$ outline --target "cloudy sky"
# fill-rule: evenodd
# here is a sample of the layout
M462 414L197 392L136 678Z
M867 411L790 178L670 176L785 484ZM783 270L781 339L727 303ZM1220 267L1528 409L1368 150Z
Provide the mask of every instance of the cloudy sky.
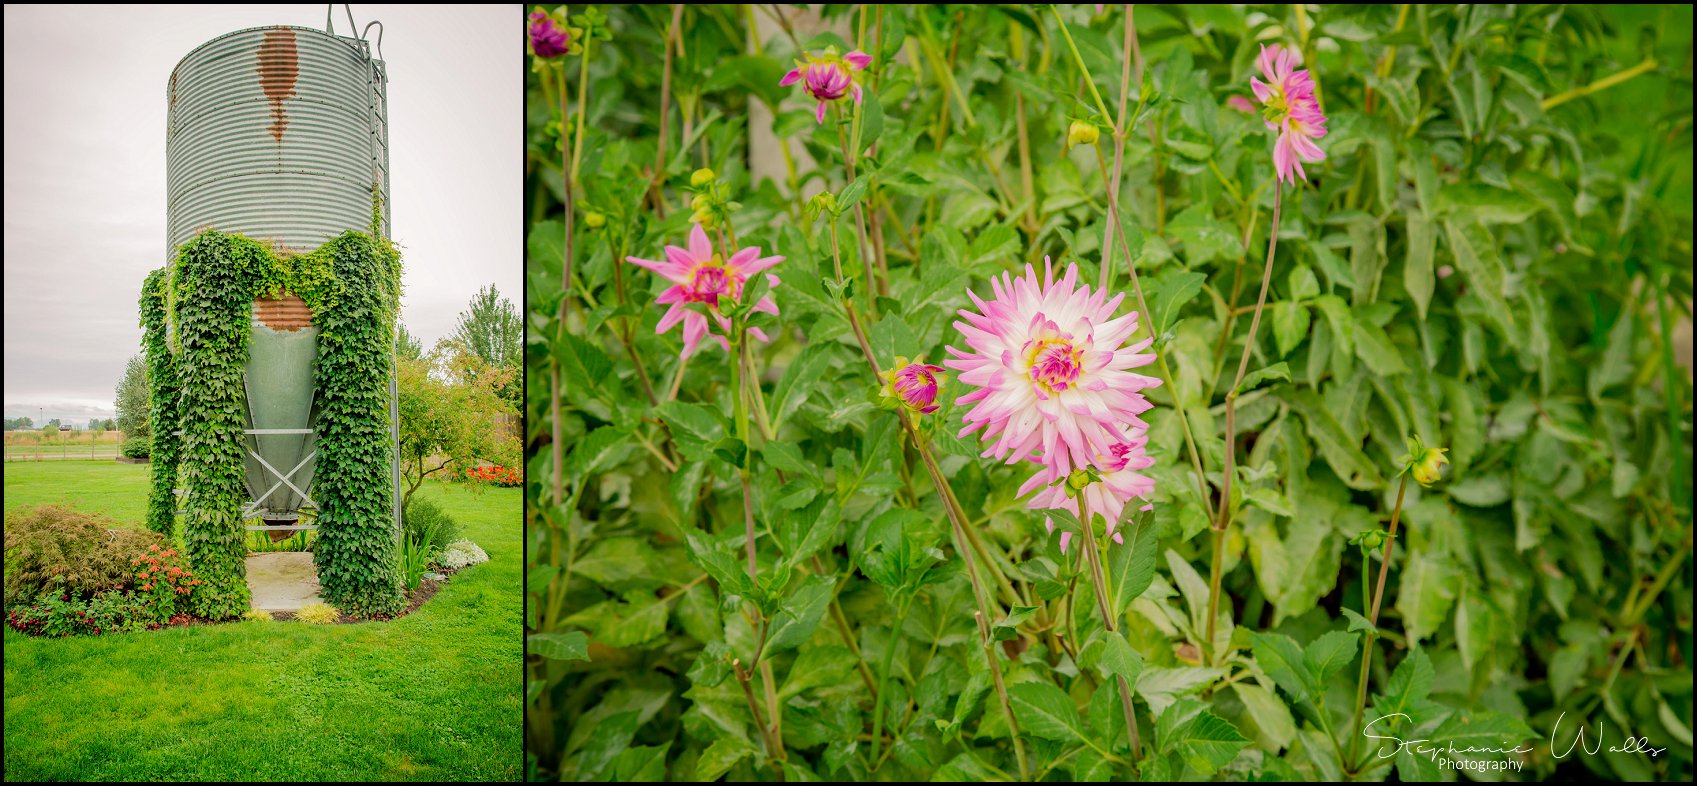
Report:
M141 351L136 302L144 275L163 264L166 227L166 86L175 63L201 43L236 29L282 24L324 29L325 5L102 6L93 17L86 6L6 6L4 10L4 416L76 420L113 416L112 397L128 357ZM479 287L494 283L513 303L522 302L522 6L355 5L352 12L361 29L372 19L384 22L383 55L388 65L394 235L405 255L403 322L428 345L450 333L459 313ZM346 14L337 6L336 33L347 35Z

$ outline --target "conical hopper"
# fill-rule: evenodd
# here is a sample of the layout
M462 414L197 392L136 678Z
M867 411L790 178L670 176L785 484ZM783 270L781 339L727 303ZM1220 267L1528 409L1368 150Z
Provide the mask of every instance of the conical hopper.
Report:
M309 498L314 466L315 435L314 376L318 329L311 324L311 312L299 297L287 294L275 299L261 299L254 302L250 347L244 375L249 430L258 432L245 437L247 487L258 507L250 513L270 524L290 523L311 506Z

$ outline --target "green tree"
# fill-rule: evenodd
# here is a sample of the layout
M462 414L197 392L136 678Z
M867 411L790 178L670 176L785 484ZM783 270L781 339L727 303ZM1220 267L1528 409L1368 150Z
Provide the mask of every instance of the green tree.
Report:
M117 412L116 426L129 438L150 436L150 390L145 356L137 353L128 360L124 374L116 389L115 408Z
M494 284L481 289L470 302L467 310L461 313L451 340L463 346L465 350L482 360L484 365L492 369L509 369L512 373L500 391L502 397L517 407L522 396L522 376L520 369L523 357L522 321L512 303L500 295Z
M398 328L396 347L396 357L417 360L421 360L425 354L421 341L407 330L402 323Z
M500 393L515 382L516 369L493 367L455 341L444 341L434 350L420 358L397 357L398 408L400 417L400 450L404 484L402 508L427 477L485 461L504 466L518 466L521 448L517 432L511 425L517 417L515 406Z

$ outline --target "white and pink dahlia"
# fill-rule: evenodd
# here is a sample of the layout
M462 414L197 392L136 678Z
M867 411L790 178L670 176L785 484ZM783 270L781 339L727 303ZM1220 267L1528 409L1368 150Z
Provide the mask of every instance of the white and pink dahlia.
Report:
M1267 128L1278 132L1274 150L1274 166L1280 182L1292 182L1305 177L1302 161L1315 162L1325 160L1325 154L1313 140L1326 136L1327 119L1320 109L1313 80L1308 70L1294 68L1298 63L1296 52L1275 44L1270 48L1263 45L1257 63L1267 83L1251 76L1251 89L1263 105Z
M963 320L954 323L972 351L946 347L953 357L944 362L971 391L956 403L974 405L965 414L961 437L978 430L987 446L982 455L1013 463L1034 459L1060 477L1112 455L1117 445L1130 444L1146 425L1138 416L1152 406L1139 391L1160 385L1160 380L1129 371L1154 362L1150 339L1123 346L1138 327L1139 316L1134 310L1115 318L1123 293L1111 297L1076 285L1077 267L1069 264L1063 279L1056 281L1048 258L1041 280L1029 264L1023 277L1015 278L1006 273L991 281L994 298L987 302L968 290L979 312L960 310Z
M1124 542L1115 530L1127 505L1134 500L1147 501L1154 489L1154 479L1138 472L1153 465L1153 459L1146 455L1146 430L1141 426L1127 426L1129 440L1112 445L1107 453L1094 457L1092 464L1101 478L1100 482L1090 483L1081 492L1092 514L1101 516L1106 520L1108 533L1117 542ZM1064 509L1080 517L1078 500L1070 494L1066 482L1069 475L1053 466L1044 466L1022 485L1019 491L1021 495L1037 491L1027 504L1031 510ZM1061 552L1065 554L1073 532L1063 532L1061 536ZM1045 528L1053 533L1053 522L1045 518ZM1148 510L1153 507L1145 501L1139 509Z
M627 261L655 272L673 284L656 299L657 304L671 306L656 327L656 333L664 333L682 322L684 343L681 355L686 358L693 354L703 339L710 337L728 352L729 342L725 335L712 334L707 317L712 316L723 332L728 333L733 327L731 321L720 312L721 300L740 301L745 283L749 278L783 261L783 256L762 257L760 247L746 247L732 253L728 260L714 252L710 239L700 224L694 224L686 249L669 245L665 249L666 261L660 262L628 257ZM751 310L777 315L779 311L771 297L766 295ZM760 328L749 328L748 333L762 342L769 340ZM767 273L768 282L773 287L779 286L780 280L776 275ZM688 308L692 304L700 305L703 311Z
M833 47L818 56L810 56L806 62L796 61L797 67L786 73L780 82L780 86L788 86L800 82L806 94L818 101L816 108L816 121L822 125L828 102L850 96L857 105L862 99L862 88L853 73L865 69L872 61L871 56L859 51L852 51L845 55L839 56Z

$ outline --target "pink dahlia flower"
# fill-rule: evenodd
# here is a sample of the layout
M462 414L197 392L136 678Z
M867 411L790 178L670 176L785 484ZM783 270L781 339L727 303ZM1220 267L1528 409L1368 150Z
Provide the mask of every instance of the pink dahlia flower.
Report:
M953 323L972 351L946 347L954 357L944 362L972 392L956 400L973 406L964 416L961 436L983 429L981 439L989 444L982 456L1014 462L1034 458L1063 475L1112 453L1115 445L1132 441L1127 429L1145 426L1137 416L1152 406L1139 391L1160 385L1159 380L1128 371L1155 361L1150 339L1122 347L1139 325L1136 311L1115 318L1123 293L1108 299L1104 293L1076 286L1077 267L1069 264L1063 279L1056 281L1048 258L1042 280L1028 264L1025 275L1017 279L1006 273L991 282L994 298L987 303L969 290L968 294L981 313L961 309L964 320Z
M941 366L926 364L921 360L910 361L899 356L896 360L896 368L883 372L886 380L883 390L884 395L898 400L909 409L920 414L932 414L940 408L935 402L941 386L936 375L944 370Z
M1294 182L1299 178L1305 178L1302 161L1317 162L1325 159L1325 154L1312 140L1326 136L1326 118L1319 107L1310 73L1307 69L1296 70L1296 53L1277 44L1270 48L1263 45L1257 62L1267 83L1251 76L1251 87L1258 100L1262 102L1268 129L1279 131L1274 150L1274 164L1280 182Z
M739 301L747 279L783 261L783 256L760 257L760 247L748 247L735 251L727 261L714 252L712 244L702 226L697 223L692 229L687 249L669 245L665 247L666 261L660 262L628 257L627 261L655 272L673 284L656 299L656 303L671 306L657 325L656 333L664 333L681 322L683 326L684 345L681 355L686 358L693 354L704 337L710 337L728 352L730 346L726 336L711 334L707 316L711 315L722 330L728 334L733 324L719 310L721 298ZM770 296L761 298L752 310L777 315L779 311ZM760 328L750 328L748 333L763 342L769 340ZM775 288L781 282L776 275L767 273L769 284ZM706 313L690 309L689 304L700 304Z
M872 58L863 52L854 51L839 57L833 49L827 49L823 55L809 58L806 62L797 61L797 67L786 74L780 82L780 86L786 86L801 82L805 93L819 101L816 110L816 121L823 124L827 103L850 95L857 104L862 100L862 89L852 72L864 70L871 62Z
M1111 446L1107 454L1095 456L1092 462L1102 480L1085 487L1083 494L1093 515L1100 515L1107 521L1107 530L1116 542L1124 542L1115 530L1126 506L1134 499L1146 500L1154 488L1154 479L1138 472L1153 465L1154 460L1146 455L1146 428L1133 424L1127 427L1128 439ZM1037 491L1027 505L1032 510L1065 509L1077 517L1080 513L1077 499L1069 495L1065 482L1068 474L1053 466L1044 466L1021 486L1019 495ZM1061 552L1065 553L1073 533L1063 532L1061 538ZM1053 533L1053 522L1045 517L1045 527ZM1145 503L1140 509L1151 510L1153 505Z
M568 29L560 20L539 8L529 13L527 30L530 49L535 56L546 59L555 58L568 53L570 42L570 35Z

